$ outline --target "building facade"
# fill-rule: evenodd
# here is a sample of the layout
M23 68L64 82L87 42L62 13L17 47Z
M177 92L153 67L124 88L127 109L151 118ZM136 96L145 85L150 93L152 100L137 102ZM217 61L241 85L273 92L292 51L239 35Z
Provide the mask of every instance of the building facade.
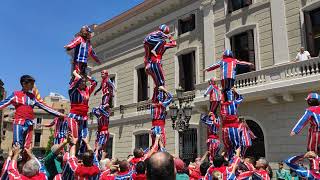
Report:
M147 0L135 7L96 27L93 42L96 52L103 61L102 65L92 65L91 74L101 82L100 71L107 68L118 89L113 100L113 115L110 119L110 128L111 140L109 148L113 157L126 158L135 147L148 147L151 143L151 139L148 134L151 127L151 120L149 107L154 85L150 77L145 75L143 61L144 54L143 39L150 32L154 31L159 25L164 23L168 24L177 42L177 47L167 51L163 58L163 68L165 72L167 88L172 93L181 85L186 91L184 94L186 103L192 104L193 110L189 130L180 134L172 129L169 114L166 121L167 143L166 149L171 153L178 155L184 159L191 160L206 151L206 127L199 122L200 113L208 112L209 100L203 97L203 93L208 84L207 80L213 77L219 78L219 72L213 72L205 73L201 70L220 59L225 48L233 49L236 58L254 63L255 71L242 67L238 67L236 86L239 92L244 95L244 101L239 110L240 115L244 117L258 138L254 143L254 147L248 152L255 156L264 156L271 161L275 162L283 160L290 155L306 152L306 141L307 127L302 134L294 137L289 137L291 129L303 113L307 105L304 99L310 91L316 91L320 80L319 69L319 29L320 0L163 0ZM306 47L314 58L307 61L293 62L300 46ZM90 107L96 106L101 102L100 94L91 98ZM91 141L94 141L95 125L91 125Z

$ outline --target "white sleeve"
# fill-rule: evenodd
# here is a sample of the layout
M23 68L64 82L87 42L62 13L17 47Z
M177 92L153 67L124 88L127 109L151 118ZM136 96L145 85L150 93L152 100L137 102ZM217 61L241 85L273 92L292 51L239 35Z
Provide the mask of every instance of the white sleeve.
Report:
M306 55L309 56L310 56L310 54L307 50L306 52Z
M299 53L297 54L295 59L298 60L299 60Z

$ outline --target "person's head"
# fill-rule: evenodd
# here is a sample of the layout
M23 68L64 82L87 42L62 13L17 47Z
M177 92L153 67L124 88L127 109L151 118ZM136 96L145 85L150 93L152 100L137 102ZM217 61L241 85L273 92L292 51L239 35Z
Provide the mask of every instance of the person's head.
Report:
M119 162L119 171L121 172L125 172L129 170L129 164L127 160L123 160Z
M265 158L259 158L256 162L256 168L259 169L266 169L267 168L269 163L268 162Z
M210 165L209 162L203 162L200 166L200 170L201 176L205 176Z
M101 170L104 171L107 169L109 169L111 165L111 163L110 159L106 158L107 159L100 160L100 162Z
M168 26L164 24L163 24L159 26L159 30L166 34L169 34L170 31L169 26Z
M83 26L82 26L78 34L79 34L79 36L83 37L85 39L90 39L91 37L91 35L92 31L90 27L86 25L85 25Z
M309 106L318 106L319 104L320 97L319 94L315 93L309 93L306 99Z
M158 152L154 154L153 154L148 161L147 166L147 179L158 180L164 180L162 179L171 180L175 180L175 175L174 160L172 156L169 153L165 152Z
M101 73L101 78L103 78L103 79L108 77L109 75L108 71L106 70L102 70Z
M216 155L214 158L213 163L214 167L222 167L220 166L224 165L225 160L223 156L219 155Z
M33 158L29 160L24 164L24 165L22 169L22 173L24 176L31 177L35 176L39 171L39 169L40 167L38 162Z
M222 178L222 173L219 171L213 171L212 174L212 179L215 180L221 180Z
M141 162L138 162L136 166L136 170L137 174L145 174L146 166L145 168L145 163L143 161L139 161Z
M142 148L135 148L133 152L134 157L136 158L140 158L144 156L144 153Z
M223 54L224 57L233 57L233 52L231 50L227 49L226 49Z
M211 85L215 85L215 78L211 78L209 81L210 86Z
M283 162L279 162L278 165L279 165L279 169L283 169L284 165Z
M28 75L24 75L20 77L20 83L22 87L23 90L26 91L32 91L32 90L34 87L35 80L32 76Z
M87 152L83 153L82 159L83 161L83 165L87 167L93 166L94 152L92 150L88 150L90 151L85 151Z
M79 85L79 89L81 90L85 90L87 86L87 84L86 86L87 80L83 78L84 79L79 80L81 81Z
M305 51L304 47L300 47L300 52L303 53Z
M178 173L183 173L185 168L185 163L179 158L175 158L174 161L175 166L177 174Z

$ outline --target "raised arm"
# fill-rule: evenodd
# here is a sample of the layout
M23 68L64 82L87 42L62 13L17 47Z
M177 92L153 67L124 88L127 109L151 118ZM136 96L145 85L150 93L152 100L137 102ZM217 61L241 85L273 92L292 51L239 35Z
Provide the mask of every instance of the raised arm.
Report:
M236 98L235 102L237 105L242 103L244 98L243 97L242 95L238 95L237 100Z
M56 120L57 116L56 118L53 118L55 119L51 121L50 124L46 124L42 126L46 127L51 127L55 125L57 121L57 118Z
M70 50L74 48L81 43L82 39L82 37L78 36L77 37L73 39L70 43L64 46L64 48L67 48L65 49Z
M88 79L90 83L89 90L89 94L90 96L96 87L98 83L97 82L93 77L89 77L88 75Z
M12 93L12 94L2 101L0 103L0 109L2 109L10 105L11 104L15 97L14 98L14 93Z
M94 92L94 94L95 96L98 92L102 90L102 84L101 84L98 89Z
M303 158L304 155L299 155L301 156L295 156L291 157L284 161L287 165L291 169L296 172L299 177L308 178L313 176L309 173L309 171L303 167L299 166L296 162Z
M214 70L220 67L221 66L221 62L222 62L220 59L219 61L211 65L205 69L203 70L208 72Z
M304 127L305 127L308 122L308 121L312 115L312 112L308 110L306 110L304 114L296 124L294 127L291 132L292 132L291 135L298 134L303 128Z
M209 85L204 94L204 98L205 97L213 90L213 85Z
M53 109L42 102L40 102L36 99L34 100L36 101L35 104L36 106L55 116L59 116L60 117L64 116L63 114Z
M91 57L99 64L101 64L101 62L97 55L96 54L92 46L93 45L90 45L89 52L88 52Z
M236 60L236 63L242 65L254 66L253 65L253 64L249 62Z

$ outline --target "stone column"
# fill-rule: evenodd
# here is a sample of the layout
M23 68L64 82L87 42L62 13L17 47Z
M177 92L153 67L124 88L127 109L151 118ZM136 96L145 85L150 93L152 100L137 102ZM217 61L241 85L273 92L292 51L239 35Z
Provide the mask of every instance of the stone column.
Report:
M270 0L271 4L271 18L272 24L273 42L274 60L274 64L280 64L285 63L289 61L289 54L287 28L286 23L285 4L284 0Z
M203 42L204 48L204 68L214 63L215 55L215 43L214 24L214 16L213 7L215 3L215 0L203 0L200 8L202 10L203 14L203 32L204 38ZM210 79L209 73L205 73L204 80L206 80Z

